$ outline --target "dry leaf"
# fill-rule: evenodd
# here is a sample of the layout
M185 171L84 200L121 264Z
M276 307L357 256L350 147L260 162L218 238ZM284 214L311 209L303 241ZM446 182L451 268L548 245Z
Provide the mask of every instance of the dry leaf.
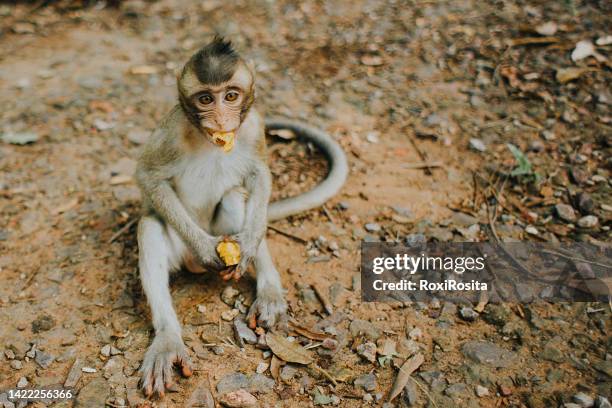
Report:
M66 212L75 207L78 203L78 200L79 199L75 198L53 209L52 210L51 212L56 215L59 214Z
M157 68L153 66L147 65L142 65L138 66L135 66L130 69L130 73L134 75L149 75L157 73Z
M132 181L132 177L128 175L117 175L110 178L110 185L114 185L125 184L129 183Z
M270 366L270 370L272 378L278 383L279 379L279 374L282 361L275 355L272 355Z
M415 355L406 361L400 368L399 372L393 385L389 395L389 402L399 395L409 380L412 373L421 366L424 361L423 355L419 353L420 354Z
M585 73L591 70L588 68L561 68L563 69L558 69L556 73L556 77L557 81L563 84L578 78Z
M283 336L277 333L269 332L266 335L266 340L267 344L275 355L282 360L289 362L303 364L309 364L313 362L313 358L311 353L295 342L290 342Z
M301 335L312 340L321 341L333 337L331 335L302 326L294 322L288 322L292 330Z

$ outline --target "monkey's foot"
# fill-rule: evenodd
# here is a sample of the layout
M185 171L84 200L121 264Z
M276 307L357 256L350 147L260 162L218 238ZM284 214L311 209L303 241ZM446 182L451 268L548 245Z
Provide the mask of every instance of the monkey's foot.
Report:
M268 328L273 327L286 313L287 307L283 290L279 288L280 289L271 289L260 291L251 307L247 316L247 321L252 329L253 329L258 325Z
M153 343L149 346L140 369L141 379L141 386L145 395L148 397L155 393L160 397L164 396L166 390L171 391L177 390L172 379L173 366L176 365L180 367L182 375L188 377L192 375L192 371L191 362L186 349L179 335L160 334L155 337Z

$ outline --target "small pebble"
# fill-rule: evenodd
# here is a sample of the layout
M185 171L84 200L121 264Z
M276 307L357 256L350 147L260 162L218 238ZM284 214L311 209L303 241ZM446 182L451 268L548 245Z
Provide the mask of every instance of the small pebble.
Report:
M375 223L368 223L364 225L365 229L365 230L369 232L378 232L381 230L381 226L379 224Z
M489 389L480 385L477 385L476 388L476 395L479 397L489 396Z
M83 372L88 373L95 373L98 371L94 368L90 367L83 367L82 370Z
M23 364L21 361L17 360L12 360L10 364L11 367L16 370L19 370L23 368Z
M596 216L592 215L588 215L579 219L577 223L579 227L584 228L593 228L598 225L599 220Z
M586 394L586 393L581 392L576 394L572 397L573 401L583 408L589 408L593 407L595 402L593 398Z
M460 315L463 320L468 321L475 321L479 316L479 314L470 307L462 307L460 310Z
M231 321L240 313L238 309L230 309L232 310L227 310L223 312L222 311L221 318L226 321Z
M17 384L17 388L23 388L27 386L28 385L28 381L26 377L22 377L18 380Z

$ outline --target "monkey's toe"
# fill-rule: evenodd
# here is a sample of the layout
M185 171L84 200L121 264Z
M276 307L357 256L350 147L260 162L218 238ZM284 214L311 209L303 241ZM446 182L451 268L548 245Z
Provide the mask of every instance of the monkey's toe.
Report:
M172 377L173 373L173 366L178 365L183 375L187 377L192 375L191 363L184 346L181 340L167 338L163 336L157 336L147 351L140 370L141 376L141 387L145 395L148 397L156 395L163 399L166 391L172 392L177 390Z
M258 322L262 327L269 328L274 326L286 312L287 306L282 289L277 290L279 291L268 291L258 294L256 299L251 307L247 316L247 320L252 329Z

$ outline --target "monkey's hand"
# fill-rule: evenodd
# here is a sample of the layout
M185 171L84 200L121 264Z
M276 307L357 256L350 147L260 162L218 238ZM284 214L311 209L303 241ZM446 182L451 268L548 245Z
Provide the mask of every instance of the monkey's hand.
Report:
M257 239L254 235L247 232L242 232L229 237L230 240L238 243L240 247L240 260L237 265L228 269L222 276L223 280L228 280L232 278L236 280L240 279L245 272L255 256L257 252L257 248L260 240Z
M219 256L216 249L219 243L223 239L220 237L212 237L204 235L195 241L193 250L199 261L206 267L216 270L220 270L225 268L225 265L223 261Z
M140 369L141 379L141 386L145 395L148 397L155 393L160 397L164 396L166 390L175 391L175 385L172 378L173 366L178 365L183 376L188 377L192 375L192 369L191 362L186 349L179 334L160 332L155 336L154 340L147 351Z

